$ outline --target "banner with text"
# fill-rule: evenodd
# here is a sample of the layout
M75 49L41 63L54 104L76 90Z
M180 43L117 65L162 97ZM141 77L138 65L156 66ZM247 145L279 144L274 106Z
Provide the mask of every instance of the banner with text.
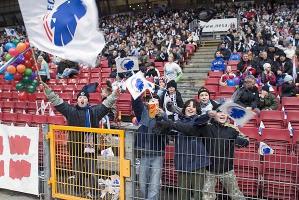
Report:
M39 194L38 159L38 146L39 128L35 127L19 127L11 126L0 124L0 188L8 189L10 190L37 195Z
M237 18L229 18L225 19L213 19L207 22L202 21L198 20L199 26L203 27L202 33L203 32L207 33L210 32L225 32L229 30L229 29L234 27L235 29L237 26Z

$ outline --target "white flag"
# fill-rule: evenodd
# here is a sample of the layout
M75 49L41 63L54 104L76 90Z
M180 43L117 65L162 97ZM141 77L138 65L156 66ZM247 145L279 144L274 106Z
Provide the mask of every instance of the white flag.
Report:
M5 28L5 29L7 36L11 36L18 37L18 35L16 31L14 30L16 29L10 28Z
M131 71L138 71L139 69L138 57L127 57L123 58L119 58L115 60L117 69L117 72L120 73Z
M294 131L293 126L292 128L291 122L288 122L288 129L291 137L293 137Z
M282 106L282 110L284 115L284 119L287 119L287 116L284 106Z
M225 113L228 114L229 117L234 120L235 124L239 126L243 126L245 124L251 119L252 119L255 114L255 113L243 107L238 104L232 102L232 101L229 100L219 107L219 111L220 110Z
M260 155L270 155L274 153L274 151L270 146L263 142L260 142L259 149L259 151L258 149Z
M66 59L95 66L98 54L101 52L105 45L104 35L98 31L98 13L96 4L94 0L55 0L47 1L25 0L18 0L28 35L31 44L38 49L57 56Z
M259 136L260 135L262 135L262 132L265 127L262 121L261 120L260 125L258 129Z
M153 91L154 84L148 81L144 78L144 74L140 71L138 73L134 74L129 78L127 79L125 83L127 88L132 96L134 100L138 98L146 89L150 89L148 90Z

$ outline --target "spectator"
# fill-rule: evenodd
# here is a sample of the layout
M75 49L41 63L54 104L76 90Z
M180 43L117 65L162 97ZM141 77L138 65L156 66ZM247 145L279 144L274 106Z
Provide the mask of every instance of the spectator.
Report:
M279 67L276 73L278 74L276 75L281 75L285 73L290 74L288 75L292 75L293 69L293 64L291 60L292 59L287 58L285 53L281 53L279 59L278 64L279 62Z
M46 62L42 56L38 56L37 62L38 68L38 74L39 74L41 78L44 83L48 81L50 79L50 75L49 66L47 62Z
M68 146L68 151L72 160L73 170L75 174L75 178L74 189L78 195L83 194L83 189L92 188L92 191L86 191L89 198L95 198L100 193L94 189L98 188L98 179L100 178L95 176L96 171L96 160L98 153L96 148L98 144L97 143L97 134L85 134L84 137L79 137L79 133L75 132L73 133L69 133ZM89 93L83 89L77 96L77 105L73 106L65 102L56 94L44 83L45 93L49 101L53 104L57 111L61 113L67 120L68 125L71 126L87 127L98 128L100 120L106 115L108 114L109 110L114 104L119 93L118 90L115 91L109 96L100 104L93 106L89 106ZM83 172L87 172L89 174L83 174Z
M259 106L258 106L260 110L276 110L278 108L278 104L276 98L269 90L269 86L268 85L264 85L262 88L261 93L259 96Z
M261 53L260 51L259 57L254 60L252 64L252 65L256 70L256 74L252 74L255 75L256 77L262 73L264 69L263 70L263 65L266 63L272 64L272 60L269 59L266 51L262 51Z
M149 63L146 65L147 69L146 74L145 72L145 77L148 78L152 77L153 78L158 78L160 77L160 73L158 69L156 69L154 63L152 62L150 63Z
M199 108L197 110L199 115L203 115L208 113L208 111L215 110L215 109L218 105L215 101L210 98L210 93L208 89L204 87L201 87L198 91L198 97L199 105L198 103Z
M163 92L160 103L160 107L165 111L167 116L168 116L168 119L175 120L179 119L178 118L178 115L168 110L167 105L170 101L174 106L181 108L183 107L183 100L179 91L177 91L177 83L173 80L172 80L167 83L167 85L166 90Z
M261 75L261 81L263 84L267 84L268 83L273 86L277 85L276 84L276 78L275 74L271 71L271 64L267 63L266 62L263 66L264 70Z
M243 86L240 88L234 93L232 98L234 102L248 109L256 109L258 105L259 98L259 94L258 89L255 85L256 81L254 76L250 75L245 78Z
M297 91L295 83L293 82L293 78L292 76L287 74L288 75L285 75L284 79L284 83L282 85L282 97L295 97L297 93Z
M166 117L162 110L161 110L158 105L153 118L151 117L147 105L143 103L140 97L133 101L132 106L136 117L141 126L138 129L138 133L136 136L136 148L138 153L137 155L140 159L139 187L143 198L148 199L158 200L160 197L160 182L162 173L162 169L164 161L165 146L167 142L166 137L162 135L153 133L153 129L155 126L157 121L160 121L166 118ZM147 102L152 102L158 104L160 103L157 103L158 99L151 99Z
M244 53L242 57L242 60L238 63L237 68L238 71L242 73L243 73L248 70L250 70L247 68L252 66L251 60L249 60L249 57L247 53Z
M219 48L218 50L218 52L219 50L222 55L224 60L227 60L225 61L229 60L231 53L231 51L227 48L226 47L224 43L222 43Z
M169 55L168 60L168 61L164 66L164 75L167 81L168 82L172 80L175 80L173 81L177 82L181 79L182 75L183 75L182 70L178 64L174 62L174 58L173 55Z
M211 71L220 71L224 72L226 67L225 62L223 59L220 51L217 51L215 55L215 59L212 61L211 66Z
M223 74L219 80L219 85L222 86L228 86L227 82L229 81L233 81L234 83L234 79L236 76L232 70L231 66L227 66L225 73ZM235 86L235 82L234 85L232 86ZM228 85L231 86L233 85Z

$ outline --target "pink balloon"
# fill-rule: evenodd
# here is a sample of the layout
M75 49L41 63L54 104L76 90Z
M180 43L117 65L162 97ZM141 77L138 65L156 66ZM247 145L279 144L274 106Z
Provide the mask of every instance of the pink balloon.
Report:
M12 49L9 49L9 54L14 57L15 57L20 54L19 53L15 48L10 48Z

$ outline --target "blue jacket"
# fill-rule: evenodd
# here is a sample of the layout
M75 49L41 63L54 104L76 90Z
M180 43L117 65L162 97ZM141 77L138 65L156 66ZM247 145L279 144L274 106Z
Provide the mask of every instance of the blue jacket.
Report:
M221 71L225 71L226 67L225 62L222 57L216 57L215 60L212 61L211 66L211 70L214 71L216 70Z
M167 136L154 133L153 134L153 129L156 125L156 121L161 119L154 118L154 119L149 118L148 110L147 108L143 103L140 98L136 99L132 103L133 110L138 121L141 125L138 130L138 132L136 135L135 142L135 146L137 150L141 150L143 154L150 155L164 155L165 149L165 147L167 143Z
M209 166L210 162L209 161L209 157L201 138L199 137L194 137L186 136L186 135L179 132L178 133L178 134L175 141L175 166L177 170L189 171L191 172L199 169L205 167ZM193 124L195 119L198 116L193 116L195 117L184 117L179 121L188 124Z
M240 61L241 58L239 54L237 53L232 53L229 59L230 60L236 61Z

